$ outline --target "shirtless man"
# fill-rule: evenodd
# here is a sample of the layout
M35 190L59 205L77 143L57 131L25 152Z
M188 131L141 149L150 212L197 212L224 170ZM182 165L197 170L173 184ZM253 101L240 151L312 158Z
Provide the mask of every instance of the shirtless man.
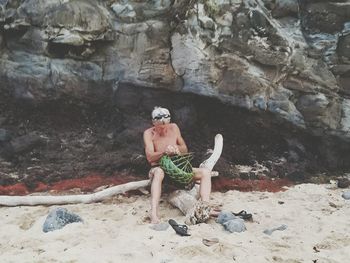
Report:
M161 194L161 188L165 173L158 165L160 158L164 155L182 154L189 152L185 143L182 137L178 126L174 123L170 123L170 114L167 109L156 106L152 112L152 120L153 126L145 131L143 135L146 155L148 161L152 167L149 173L149 177L152 181L151 186L151 223L156 224L160 222L159 217L159 202ZM199 192L202 201L207 202L209 201L209 197L211 190L211 175L209 170L204 168L193 168L194 175L193 180L196 181L200 181L200 188Z

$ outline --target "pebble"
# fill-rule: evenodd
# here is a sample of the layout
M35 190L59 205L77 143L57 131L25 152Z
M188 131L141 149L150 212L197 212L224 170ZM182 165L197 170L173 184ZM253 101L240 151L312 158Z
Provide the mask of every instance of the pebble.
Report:
M342 195L343 198L347 200L350 200L350 191L346 191L348 192L344 192Z

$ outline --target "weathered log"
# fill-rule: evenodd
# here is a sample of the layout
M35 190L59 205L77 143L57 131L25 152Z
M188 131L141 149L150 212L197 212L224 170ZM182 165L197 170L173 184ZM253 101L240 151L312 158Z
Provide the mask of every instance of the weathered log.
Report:
M214 139L214 148L211 156L200 164L199 168L206 168L210 170L211 172L213 169L213 168L217 162L221 155L223 147L223 137L221 134L217 134Z
M141 180L143 181L131 182L124 184L111 187L96 193L90 194L79 195L53 196L0 196L0 206L16 206L23 205L27 206L42 205L53 205L66 204L85 203L89 203L98 202L115 195L127 192L128 191L135 190L146 187L150 184L150 180Z
M191 224L199 223L204 221L209 218L209 205L197 201L198 197L199 189L198 185L195 185L195 187L189 191L182 190L178 190L169 195L168 202L179 209L186 217L186 223ZM223 146L223 138L221 134L216 134L214 141L214 148L211 156L200 164L200 168L205 168L209 169L212 173L212 177L215 173L215 177L218 174L211 171L220 157L222 152Z
M181 190L177 190L170 194L168 198L168 202L175 207L176 207L185 215L189 214L191 210L195 205L197 201L196 195L197 191L191 193L192 189L191 191Z

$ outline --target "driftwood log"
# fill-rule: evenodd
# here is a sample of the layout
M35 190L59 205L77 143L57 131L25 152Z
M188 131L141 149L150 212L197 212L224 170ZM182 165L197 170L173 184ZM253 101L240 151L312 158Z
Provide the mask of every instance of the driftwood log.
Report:
M50 196L0 196L0 206L15 206L24 205L28 206L41 205L53 205L66 204L85 203L89 203L98 202L115 195L127 192L128 191L135 190L146 187L150 182L150 180L141 180L143 181L131 182L124 184L111 187L96 193L79 195L72 195Z
M0 206L16 206L23 205L27 206L44 205L76 204L77 203L89 203L98 202L108 198L115 195L124 193L128 191L140 189L147 187L150 183L150 180L141 180L143 181L131 182L124 184L111 187L96 193L79 195L48 196L44 195L40 196L35 196L31 195L25 196L0 196ZM206 167L211 170L220 156L222 149L222 136L218 134L215 138L215 145L214 150L212 154L207 160L202 163L200 167ZM183 204L186 203L186 198L189 194L194 200L197 193L196 188L191 190L190 194L184 190L184 197L180 197L182 192L175 191L178 193L172 198L170 198L170 202L177 207L183 212L187 211ZM215 172L212 172L212 176L216 176L219 175Z
M194 188L190 191L182 190L177 190L170 194L168 199L169 203L178 208L186 217L186 224L193 224L200 223L205 221L209 218L210 214L210 207L206 203L198 202L199 192L199 186L196 184ZM206 168L211 171L220 157L222 152L223 146L223 138L221 134L216 134L214 141L214 148L211 156L206 160L200 164L199 168Z

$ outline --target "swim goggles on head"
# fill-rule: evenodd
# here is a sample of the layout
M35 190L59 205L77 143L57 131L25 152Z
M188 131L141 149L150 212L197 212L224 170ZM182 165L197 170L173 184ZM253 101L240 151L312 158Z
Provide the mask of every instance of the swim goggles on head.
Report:
M158 115L154 117L153 116L153 120L159 120L163 118L170 118L170 115L168 114L162 114Z

